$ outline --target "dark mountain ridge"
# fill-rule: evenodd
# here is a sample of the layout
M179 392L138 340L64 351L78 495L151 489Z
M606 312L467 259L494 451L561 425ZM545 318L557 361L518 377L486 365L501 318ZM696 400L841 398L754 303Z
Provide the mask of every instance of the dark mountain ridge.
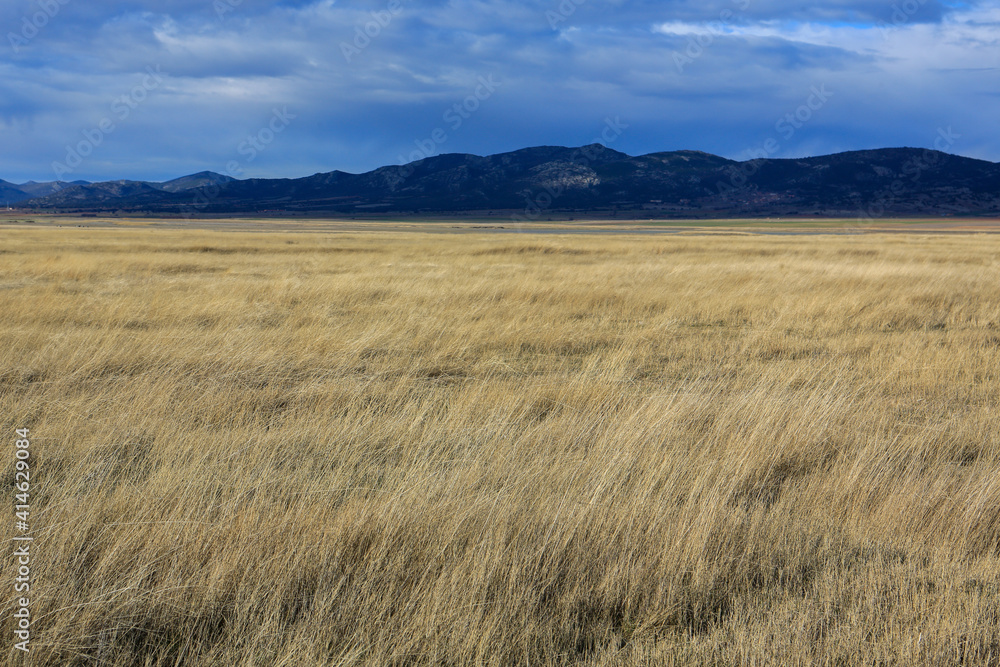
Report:
M1000 215L1000 164L913 147L857 151L799 159L763 159L739 162L697 151L662 152L633 157L597 144L576 148L542 146L484 157L467 154L443 154L404 165L382 167L360 175L335 171L294 179L234 179L207 171L164 183L120 181L66 187L47 196L19 202L18 207L41 210L146 212L192 216L266 212L296 214L437 213L490 212L530 220L561 210L668 217L795 215L840 217L898 215Z

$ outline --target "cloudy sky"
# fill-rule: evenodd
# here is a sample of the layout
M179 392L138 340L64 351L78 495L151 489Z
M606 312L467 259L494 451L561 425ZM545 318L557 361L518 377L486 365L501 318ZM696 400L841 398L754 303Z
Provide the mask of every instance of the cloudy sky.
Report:
M463 152L485 155L533 145L577 146L598 141L633 155L665 150L698 149L741 160L759 154L790 157L887 146L947 147L954 153L1000 162L1000 2L943 2L939 0L825 0L809 3L774 0L390 0L5 0L0 7L0 178L10 181L141 179L163 180L206 169L246 177L297 177L336 169L357 172L433 154Z

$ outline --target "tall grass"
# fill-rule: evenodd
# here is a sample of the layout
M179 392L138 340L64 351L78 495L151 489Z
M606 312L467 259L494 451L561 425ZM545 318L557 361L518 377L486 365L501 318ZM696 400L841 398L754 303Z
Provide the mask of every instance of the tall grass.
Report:
M986 236L743 237L737 236L605 237L502 235L182 233L152 230L3 231L0 273L0 431L8 441L3 488L13 497L13 430L28 426L33 436L32 664L125 665L263 665L998 664L1000 655L1000 240ZM1 633L13 645L14 565L0 571ZM4 648L9 664L22 663L20 652ZM14 536L13 510L2 536Z

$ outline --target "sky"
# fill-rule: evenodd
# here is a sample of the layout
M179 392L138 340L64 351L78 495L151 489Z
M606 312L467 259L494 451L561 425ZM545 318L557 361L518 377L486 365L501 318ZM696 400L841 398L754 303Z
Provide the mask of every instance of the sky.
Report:
M356 173L444 153L493 154L536 145L578 146L598 142L631 155L684 149L704 151L734 159L799 157L881 147L925 147L1000 162L1000 2L943 2L939 0L822 0L810 3L761 0L322 0L4 0L0 10L0 178L11 182L65 180L166 180L207 169L237 177L295 178L336 169Z

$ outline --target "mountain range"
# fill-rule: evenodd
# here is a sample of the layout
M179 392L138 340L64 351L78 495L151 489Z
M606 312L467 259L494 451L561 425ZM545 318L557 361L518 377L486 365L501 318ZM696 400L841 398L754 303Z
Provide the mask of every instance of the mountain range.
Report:
M163 182L150 182L121 180L97 183L80 180L69 182L63 181L41 182L30 181L20 184L14 184L0 179L0 200L12 204L30 200L58 202L63 201L80 201L86 205L92 198L107 201L131 196L137 192L144 192L148 190L171 193L175 193L234 180L230 177L207 171ZM47 204L42 204L42 208L48 208ZM61 192L60 196L52 197Z
M73 185L90 185L85 181L79 181L69 182L59 181L39 183L31 181L18 185L0 179L0 201L7 203L14 203L33 198L43 197Z
M484 157L466 154L446 154L357 174L335 171L294 179L236 179L212 172L203 172L161 183L130 181L10 184L0 180L0 197L20 209L60 212L112 212L194 216L257 213L284 214L452 214L467 213L505 215L524 220L543 219L553 213L585 212L627 217L842 216L991 216L1000 214L1000 164L920 148L885 148L798 159L760 159L740 162L698 151L661 152L635 157L596 144L578 148L537 147Z

